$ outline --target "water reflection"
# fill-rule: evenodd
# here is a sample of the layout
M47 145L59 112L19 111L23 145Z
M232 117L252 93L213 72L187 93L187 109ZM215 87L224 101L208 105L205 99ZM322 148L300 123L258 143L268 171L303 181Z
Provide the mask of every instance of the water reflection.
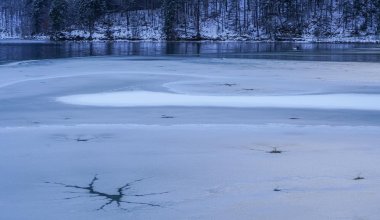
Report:
M269 59L301 60L318 61L355 61L380 62L380 46L376 44L342 44L320 43L280 43L246 42L49 42L27 41L0 41L0 63L24 60L43 59L74 57L97 56L193 56L223 58L236 58Z

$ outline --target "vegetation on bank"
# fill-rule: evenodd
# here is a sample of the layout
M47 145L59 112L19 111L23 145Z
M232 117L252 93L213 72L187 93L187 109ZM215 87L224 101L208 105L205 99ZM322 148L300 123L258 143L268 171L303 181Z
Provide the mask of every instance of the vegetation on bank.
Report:
M2 0L0 4L0 36L12 36L16 37L29 36L48 36L56 40L91 40L95 39L106 40L250 40L285 40L338 41L378 41L380 32L380 0L348 0L344 1L338 0L325 1L315 0L304 1L300 0L149 0L139 1L135 0Z

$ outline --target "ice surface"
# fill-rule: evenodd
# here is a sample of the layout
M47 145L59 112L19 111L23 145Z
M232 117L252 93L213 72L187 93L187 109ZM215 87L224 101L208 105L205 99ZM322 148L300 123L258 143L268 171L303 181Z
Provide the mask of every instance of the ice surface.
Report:
M3 143L0 165L3 178L0 184L2 194L0 206L3 211L0 216L5 219L105 219L123 219L127 218L140 219L262 219L352 219L359 217L366 219L375 219L380 214L378 207L380 173L376 165L380 163L379 155L380 151L376 144L379 140L379 127L340 127L318 126L266 125L179 125L171 126L149 125L78 125L76 126L51 126L3 128L0 132L0 137ZM167 192L167 194L135 198L126 196L125 200L157 204L161 207L131 204L122 204L121 209L114 203L101 211L96 211L108 201L92 195L83 190L67 188L53 182L82 186L86 186L97 173L99 179L95 186L96 190L111 194L126 183L141 179L145 180L132 185L130 194L141 194ZM284 154L274 155L268 153L275 146L284 151ZM358 175L364 176L366 180L358 181L352 180ZM88 142L78 142L77 138L89 138ZM280 188L282 192L274 192L274 188Z
M141 58L101 57L92 58L33 61L0 66L0 211L0 219L14 220L25 219L82 219L250 219L283 220L360 219L377 220L380 215L378 204L380 200L380 147L380 113L377 102L380 85L379 63L351 63L218 59ZM56 100L78 98L78 103L95 102L101 106L65 104ZM127 102L136 106L111 107L103 105L106 101L112 103ZM282 154L270 154L276 147ZM237 99L241 99L234 108L229 108ZM179 101L189 106L178 106ZM176 106L164 106L165 102ZM257 108L263 102L265 107ZM357 176L365 179L354 180Z

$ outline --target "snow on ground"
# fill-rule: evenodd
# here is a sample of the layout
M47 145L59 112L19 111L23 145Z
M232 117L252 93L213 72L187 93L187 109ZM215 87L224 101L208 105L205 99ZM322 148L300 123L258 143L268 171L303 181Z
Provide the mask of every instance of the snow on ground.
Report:
M0 219L236 219L290 219L294 220L347 219L377 220L380 215L378 204L380 197L380 172L377 166L380 162L380 114L376 100L362 103L365 98L378 97L380 81L379 63L345 63L260 60L176 58L101 57L23 62L0 66L0 176L0 203ZM141 103L145 106L122 107L75 105L85 102L121 101L116 95L121 95L124 100ZM265 101L264 96L273 101L272 105L228 108L241 96L245 106L254 101L260 103ZM328 106L315 97L329 100L335 106L349 105L341 109L320 109L321 105ZM60 97L80 97L79 103L66 104L56 101ZM174 99L161 99L160 95L176 97L176 106L161 106ZM292 101L292 106L277 105L278 99ZM109 95L106 100L98 100L99 95ZM210 107L216 100L224 105ZM196 106L200 98L204 99L201 106ZM177 105L181 101L187 105Z

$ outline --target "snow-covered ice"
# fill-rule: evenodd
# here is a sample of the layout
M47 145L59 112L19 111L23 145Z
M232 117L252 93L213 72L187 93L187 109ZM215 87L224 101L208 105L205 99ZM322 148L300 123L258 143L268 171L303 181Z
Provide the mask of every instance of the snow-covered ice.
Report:
M157 92L133 91L128 92L120 92L93 94L87 94L59 97L57 101L69 104L96 106L127 107L158 107L165 106L198 107L219 107L252 108L258 107L277 108L332 109L376 110L380 110L380 103L376 102L380 99L380 95L368 94L336 94L314 95L284 96L214 96L188 95Z
M14 220L27 219L255 219L279 220L362 219L375 220L379 218L380 184L380 147L380 114L378 100L380 84L379 63L349 63L261 60L190 58L100 57L23 62L0 66L0 187L0 219ZM268 153L275 148L283 152L279 154Z

